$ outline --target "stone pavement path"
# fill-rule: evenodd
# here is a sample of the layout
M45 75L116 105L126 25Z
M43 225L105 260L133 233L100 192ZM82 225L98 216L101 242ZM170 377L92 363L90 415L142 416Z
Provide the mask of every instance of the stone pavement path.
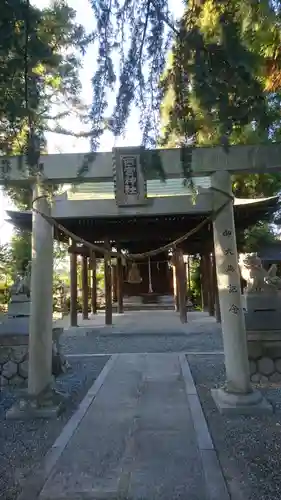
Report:
M117 314L113 316L113 326L104 326L104 314L100 313L94 316L90 316L90 320L83 320L79 314L79 327L68 328L69 318L66 317L58 322L58 326L63 326L65 330L61 338L62 353L67 354L101 354L147 352L166 352L211 351L222 351L222 344L221 329L214 319L205 313L197 312L188 312L188 324L182 324L176 311L127 311L123 314Z
M92 390L92 401L84 416L74 418L64 433L54 445L53 450L56 456L39 496L39 500L97 500L102 499L113 500L228 500L229 498L212 443L184 354L166 353L164 354L121 354L111 358L106 372L97 383L99 387ZM64 445L59 453L62 442Z
M59 327L64 327L67 331L68 335L78 334L79 329L82 335L85 329L90 330L94 333L97 331L104 334L109 333L127 333L131 335L136 334L141 334L146 333L151 335L155 333L184 334L189 332L191 328L196 329L200 328L205 330L210 328L213 329L216 324L216 320L207 313L201 312L187 312L188 323L182 324L178 313L172 310L146 310L144 311L127 311L123 314L113 313L113 325L105 326L105 313L102 311L95 315L89 314L89 320L83 320L82 314L78 314L78 324L80 328L70 327L70 316L68 315L61 319L56 320L55 324Z

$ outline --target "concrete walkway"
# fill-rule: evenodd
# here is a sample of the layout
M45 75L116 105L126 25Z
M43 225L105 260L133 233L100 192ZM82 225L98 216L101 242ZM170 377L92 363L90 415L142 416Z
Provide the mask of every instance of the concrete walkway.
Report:
M40 488L39 499L44 500L113 500L229 500L229 498L188 365L184 354L121 354L113 356L109 361L77 411L68 423L46 458L44 479Z
M104 312L100 312L96 315L89 315L89 320L82 320L82 314L78 314L78 322L79 328L75 327L70 327L70 317L66 316L62 319L56 320L56 326L66 328L68 336L74 332L77 334L80 328L82 335L85 331L85 329L100 333L156 334L163 334L167 333L172 334L183 334L187 333L191 330L203 328L204 330L212 328L217 324L214 317L210 317L208 313L200 312L188 312L187 316L188 320L187 324L182 324L179 317L179 313L169 310L148 310L144 311L127 311L123 314L113 314L113 325L105 325L105 319Z

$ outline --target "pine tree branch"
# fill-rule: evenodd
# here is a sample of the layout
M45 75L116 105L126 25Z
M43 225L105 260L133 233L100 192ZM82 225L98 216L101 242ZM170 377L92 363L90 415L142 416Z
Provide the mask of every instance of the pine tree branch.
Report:
M181 34L180 33L176 28L172 22L172 21L168 19L168 17L163 14L155 3L155 1L153 0L151 0L151 3L155 10L159 18L160 19L165 22L166 25L177 35Z

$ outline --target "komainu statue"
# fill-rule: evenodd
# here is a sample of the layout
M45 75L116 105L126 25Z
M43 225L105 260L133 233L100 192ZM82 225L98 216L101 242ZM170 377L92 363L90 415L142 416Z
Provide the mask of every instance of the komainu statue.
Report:
M281 287L281 279L276 276L277 269L276 265L273 264L268 272L263 268L261 260L257 255L258 254L247 254L244 258L240 264L242 278L247 282L247 286L245 290L246 294L256 293L260 293L264 292L272 294L277 292Z
M16 295L24 294L28 297L30 296L31 286L31 262L29 262L27 266L26 270L23 276L18 274L17 273L14 277L14 282L11 286L10 288L10 292L11 296Z

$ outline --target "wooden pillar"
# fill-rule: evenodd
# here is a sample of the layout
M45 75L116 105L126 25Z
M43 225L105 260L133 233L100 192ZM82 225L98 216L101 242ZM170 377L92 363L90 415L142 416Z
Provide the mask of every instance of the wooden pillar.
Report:
M173 270L173 285L174 303L175 311L178 312L179 312L179 299L178 288L176 268L176 258L174 255Z
M200 271L201 279L201 291L202 305L202 309L204 312L208 312L209 307L209 303L208 298L209 300L208 293L208 277L206 261L205 255L201 255Z
M186 262L183 262L184 268L184 280L185 286L184 284L185 290L185 297L187 301L187 291L188 287L187 270L187 266Z
M105 254L104 257L104 272L105 294L105 324L107 325L111 325L112 323L112 288L111 265L111 258L109 254ZM104 246L110 249L110 244L108 240L104 241Z
M77 316L77 285L78 287L77 278L77 254L75 253L71 253L70 256L70 326L74 327L78 325ZM72 246L75 251L76 246L76 242L72 242Z
M210 316L215 316L215 284L214 279L213 262L210 253L209 253L205 255L206 263L206 271L208 278L208 309Z
M91 274L91 306L92 314L96 314L97 312L97 289L96 268L96 254L93 252L91 252L90 262Z
M190 255L188 255L187 258L187 266L186 264L187 270L187 287L190 294L191 284L191 277L190 260Z
M117 273L117 311L120 315L124 312L123 301L123 280L124 276L123 275L123 271L122 258L118 256L117 260L117 264L116 269ZM120 247L118 249L120 252Z
M114 303L118 302L117 301L117 263L116 265L112 265L112 298Z
M180 318L182 323L187 323L186 299L186 270L183 255L182 249L177 248L175 252L176 262L176 270L177 284L178 292L179 308Z
M88 260L87 256L83 255L82 260L82 314L83 320L85 320L89 319L88 314L88 299L89 295L88 278Z

